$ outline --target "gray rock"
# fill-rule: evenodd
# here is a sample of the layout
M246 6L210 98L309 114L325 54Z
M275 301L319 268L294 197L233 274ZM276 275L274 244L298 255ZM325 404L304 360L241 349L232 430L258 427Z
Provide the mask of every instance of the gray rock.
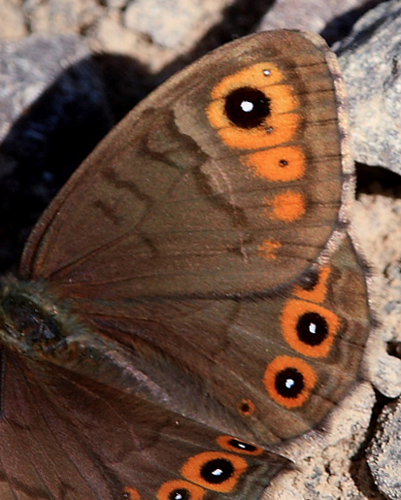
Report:
M0 0L0 10L1 14L0 19L0 36L5 39L11 39L20 38L27 35L27 31L21 6L17 0Z
M129 4L125 12L124 20L126 27L147 35L156 44L172 49L178 46L187 46L194 40L199 39L199 35L214 26L222 16L223 9L234 2L231 0L206 0L202 1L174 0L135 0Z
M83 39L75 35L53 37L33 35L20 41L0 43L0 136L3 141L0 147L0 209L1 217L0 230L2 237L0 252L0 270L5 271L16 261L30 227L65 181L112 125L101 74L92 60Z
M277 29L298 29L320 33L331 38L335 37L351 23L355 21L355 17L360 9L365 9L366 0L345 0L341 1L335 0L310 0L307 2L299 2L299 0L277 0L271 7L261 21L258 31ZM371 9L373 3L379 3L383 0L376 0L368 3Z
M90 55L83 39L75 35L68 35L56 37L33 35L20 41L0 41L0 141L4 138L12 123L21 115L23 111L35 101L47 86L48 87L65 68Z
M387 406L379 417L380 430L376 434L367 452L367 461L373 477L376 484L385 497L392 500L397 500L401 499L401 447L400 443L401 429L401 400L394 404Z
M31 30L36 33L51 33L56 35L70 33L80 33L85 30L101 16L103 9L96 0L26 0L23 4L23 12L27 19Z
M356 161L370 165L387 167L397 173L401 173L401 82L400 69L401 47L401 0L392 0L378 6L360 19L348 37L334 48L340 57L340 62L347 85L350 103L351 125L354 153Z

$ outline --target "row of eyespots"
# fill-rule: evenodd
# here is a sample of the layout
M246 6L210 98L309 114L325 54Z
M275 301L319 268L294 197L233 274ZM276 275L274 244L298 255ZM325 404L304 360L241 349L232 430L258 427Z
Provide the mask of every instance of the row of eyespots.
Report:
M283 83L284 75L273 63L259 63L228 76L215 86L211 93L212 100L207 112L210 124L216 129L221 139L228 147L247 150L260 149L248 154L241 154L239 158L242 164L251 170L257 177L274 182L287 182L301 179L306 173L306 159L302 148L293 145L282 146L294 138L300 127L301 117L296 111L299 107L299 101L291 86ZM306 212L306 200L302 192L290 190L265 201L269 208L266 217L289 223L302 219ZM259 255L265 259L276 260L278 251L282 245L279 241L267 241L259 246Z
M248 465L245 459L237 455L230 453L215 451L208 451L190 457L181 469L181 473L184 479L172 480L165 483L161 486L157 494L158 500L201 500L204 496L207 490L225 493L233 491L244 472L248 469ZM250 455L257 456L263 453L263 449L254 445L230 436L219 436L216 440L217 444L223 449L242 455Z
M311 290L306 290L296 287L293 294L300 299L290 299L283 308L280 320L284 337L288 344L298 353L308 357L317 358L328 357L340 324L338 316L333 312L320 305L324 300L327 294L330 269L326 267L321 269L318 281ZM315 370L305 361L297 357L283 355L277 357L267 366L264 377L264 383L271 397L282 406L289 408L301 407L309 398L317 382L317 376Z

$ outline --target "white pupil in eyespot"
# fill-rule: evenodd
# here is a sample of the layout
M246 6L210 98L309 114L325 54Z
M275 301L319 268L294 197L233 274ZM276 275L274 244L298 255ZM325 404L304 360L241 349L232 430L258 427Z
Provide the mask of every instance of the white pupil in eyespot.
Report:
M241 106L242 111L247 112L251 112L253 110L254 106L252 102L248 101L242 101Z
M241 443L238 443L238 447L244 449L245 449L245 445Z
M290 390L295 385L295 381L292 379L287 379L285 383L286 388Z
M265 76L269 76L271 75L271 71L266 69L266 70L263 71L263 73Z
M174 497L175 499L176 500L182 500L183 496L179 493L176 493Z
M309 332L312 334L316 334L317 330L317 327L315 323L310 323L309 328Z
M217 476L219 476L223 474L223 473L222 469L218 468L219 469L215 469L212 473L212 475Z

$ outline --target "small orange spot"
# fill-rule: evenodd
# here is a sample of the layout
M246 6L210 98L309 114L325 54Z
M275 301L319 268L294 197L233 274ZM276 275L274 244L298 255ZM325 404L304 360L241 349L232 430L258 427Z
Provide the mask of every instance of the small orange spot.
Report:
M327 357L330 351L339 328L339 319L337 315L331 311L319 305L310 302L306 302L302 300L293 299L288 301L283 310L281 316L281 324L284 337L288 344L299 353L309 357L320 358ZM309 313L315 313L324 319L328 327L328 332L322 343L315 345L310 345L302 341L299 337L297 330L299 320L303 315Z
M258 446L245 442L239 439L235 438L231 436L219 436L217 439L217 443L224 449L234 452L244 454L256 456L262 454L264 450ZM232 443L238 443L238 446L236 446ZM245 445L241 448L241 444Z
M306 167L306 159L304 153L299 147L292 146L286 147L277 147L265 150L258 151L249 155L245 155L241 157L242 162L255 169L257 175L270 181L285 182L301 179L305 175Z
M204 496L206 492L205 489L202 488L184 480L172 480L163 484L159 489L156 496L157 496L158 500L169 500L171 494L176 490L187 490L190 495L190 500L201 500Z
M273 209L273 216L277 219L286 222L292 222L301 218L305 215L305 203L304 198L302 194L291 191L287 191L274 197L272 201Z
M236 455L224 452L203 452L189 458L182 468L181 472L183 477L189 481L213 491L225 493L231 492L236 486L240 477L248 470L248 465L245 459ZM218 483L214 480L216 476L213 473L215 466L220 472L220 480ZM210 475L211 481L208 480L208 475Z
M141 498L141 496L136 488L132 487L126 487L124 491L124 492L126 496L127 500L140 500Z
M283 75L274 64L268 62L256 64L250 67L237 72L224 78L220 83L216 85L212 91L212 99L219 99L224 97L235 89L247 86L261 88L279 83L283 79Z
M273 241L267 240L266 239L258 248L259 252L261 253L264 258L271 260L276 260L277 256L276 251L282 246L281 243Z
M280 405L287 408L294 408L302 406L309 398L310 395L317 382L317 376L313 368L306 362L298 358L283 355L275 358L267 367L264 377L264 383L271 397ZM276 385L276 377L284 370L288 369L288 368L297 370L303 377L304 386L302 391L294 398L285 397L278 392Z
M239 405L239 410L242 415L247 416L251 415L255 410L255 405L252 400L248 399L242 399Z
M312 290L306 290L297 285L294 289L294 295L300 298L314 302L318 303L322 303L325 299L327 294L328 280L331 271L329 267L323 267L319 273L319 279L318 283L314 286Z

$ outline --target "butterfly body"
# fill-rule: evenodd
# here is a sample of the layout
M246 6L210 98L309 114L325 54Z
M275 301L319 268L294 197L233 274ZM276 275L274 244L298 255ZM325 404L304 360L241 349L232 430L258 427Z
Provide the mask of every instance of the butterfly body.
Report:
M335 59L319 39L310 35L284 31L258 34L221 48L167 82L124 119L80 167L38 223L27 244L20 268L20 281L7 278L0 283L0 341L3 347L2 417L0 427L0 499L78 500L258 498L272 477L289 463L271 447L316 427L356 382L369 328L369 314L363 268L348 231L353 178L348 146L343 92ZM14 450L24 442L28 451L23 457Z

